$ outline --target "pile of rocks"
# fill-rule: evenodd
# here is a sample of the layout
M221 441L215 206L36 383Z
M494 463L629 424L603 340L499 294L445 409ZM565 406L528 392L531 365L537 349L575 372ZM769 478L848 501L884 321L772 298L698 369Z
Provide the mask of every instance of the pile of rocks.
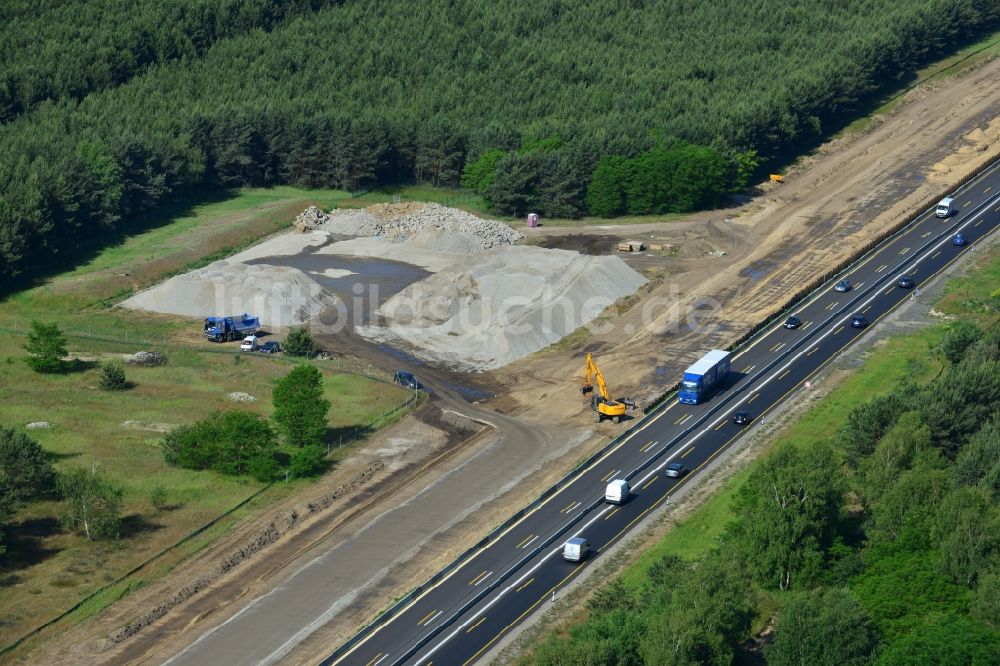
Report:
M470 254L503 245L512 245L524 236L503 222L481 218L461 210L433 203L416 206L411 203L396 204L377 204L365 210L337 209L326 215L311 206L297 218L297 226L301 223L311 229L320 228L331 233L356 236L378 237L397 242L414 240L427 247L453 253Z
M322 225L327 215L322 210L315 206L310 206L297 216L294 223L294 227L298 232L303 233L317 229Z
M141 351L134 354L127 356L125 360L129 365L133 365L153 367L162 365L165 361L163 354L156 351Z

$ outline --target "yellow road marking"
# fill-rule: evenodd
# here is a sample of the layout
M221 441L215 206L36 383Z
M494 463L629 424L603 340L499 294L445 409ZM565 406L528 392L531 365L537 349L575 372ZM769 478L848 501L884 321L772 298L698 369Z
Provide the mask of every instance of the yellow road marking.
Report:
M992 190L992 186L990 186L986 188L983 191L983 193L986 194L988 193Z
M750 398L747 402L747 404L750 404L751 403L759 397L760 393L756 393L755 395Z
M656 442L654 441L650 441L647 445L643 446L640 450L640 452L645 452L649 450L654 446Z
M658 476L655 475L641 487L641 490L646 490L651 484L657 480Z
M994 209L994 212L1000 212L1000 206L998 206L998 207Z
M526 582L516 589L516 593L521 591L531 584L534 580L534 578L531 578Z
M563 511L563 513L568 513L574 510L582 504L578 501L576 501L567 506Z
M695 447L692 446L687 449L680 457L682 459L686 457L688 455L693 451Z
M818 351L818 347L815 347L807 353L807 356L811 355L817 351Z
M862 282L857 283L855 286L855 288L861 288L864 284L863 280Z
M778 377L779 380L782 379L790 373L790 369L791 368L787 369Z
M785 343L781 343L776 346L776 347L771 350L775 352L777 352L778 351L785 346Z
M466 633L469 633L475 629L486 620L484 615L480 620L466 630Z
M530 534L524 538L521 542L517 544L516 548L522 548L525 544L531 540L534 535Z
M694 414L688 414L679 421L678 422L679 425L682 425L688 421L693 415Z
M887 264L883 264L878 268L876 269L876 273L880 273L887 269L888 265Z
M803 330L810 325L811 325L812 321L808 321L803 324L802 323L801 329L803 329Z
M614 470L609 471L605 476L601 478L602 481L606 481L610 478L619 470L615 469L612 469Z
M604 519L607 520L610 518L619 511L620 511L620 507L618 507L613 510L605 515Z
M976 222L976 224L972 225L975 227L973 228L980 226L983 220L981 218L980 220Z
M901 255L902 255L909 251L910 249L911 248L907 247L905 248L898 253Z
M884 290L883 295L887 295L894 290L894 287L889 287L885 292Z
M925 238L931 234L933 232L929 231L923 234L922 234L921 238Z
M721 429L725 426L727 422L726 420L722 420L719 424L715 429L716 431Z
M380 659L383 655L383 653L379 652L368 662L367 662L366 666L370 666L380 660Z
M840 332L844 330L845 327L842 325L835 331L834 332L835 335L840 333Z
M742 374L746 374L750 372L755 366L756 365L751 365L744 368L741 372Z
M972 200L969 200L962 206L966 207L970 206L972 204Z
M862 312L862 313L866 313L870 310L872 306L870 305L869 304Z
M826 310L828 310L828 311L833 309L837 306L839 302L834 302L827 306Z
M470 580L469 585L473 585L487 574L487 573L486 569L472 579Z
M435 614L436 610L436 609L431 611L423 618L416 624L421 625L428 620Z

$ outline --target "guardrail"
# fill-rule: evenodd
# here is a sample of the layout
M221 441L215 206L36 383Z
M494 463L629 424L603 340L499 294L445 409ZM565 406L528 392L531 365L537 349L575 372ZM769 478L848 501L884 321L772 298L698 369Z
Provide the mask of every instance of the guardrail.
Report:
M451 562L405 595L355 634L320 663L324 666L329 666L397 614L419 595L459 567L524 516L581 474L593 463L646 423L647 418L642 418L589 457L494 529L474 545L464 551ZM970 173L948 192L927 201L923 206L886 230L822 276L814 280L794 295L772 314L757 324L726 348L734 352L751 342L771 325L825 284L836 277L854 263L875 250L885 241L901 231L934 207L938 201L950 192L958 192L971 181L1000 164L999 160L984 165ZM678 390L679 383L671 387L642 410L647 417L659 411ZM571 521L557 532L546 545L576 522ZM464 610L481 600L482 595L477 595L472 601L462 606ZM508 572L485 591L490 591L505 580ZM419 645L424 644L438 632L431 632ZM441 623L440 628L449 624Z

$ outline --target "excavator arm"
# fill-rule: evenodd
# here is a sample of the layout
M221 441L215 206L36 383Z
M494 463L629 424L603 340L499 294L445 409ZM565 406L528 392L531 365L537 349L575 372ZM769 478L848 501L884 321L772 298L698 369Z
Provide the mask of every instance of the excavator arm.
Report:
M606 401L613 401L609 393L602 373L593 358L591 353L588 353L586 357L585 376L584 385L581 392L585 395L591 393L594 389L593 380L597 383L598 394Z

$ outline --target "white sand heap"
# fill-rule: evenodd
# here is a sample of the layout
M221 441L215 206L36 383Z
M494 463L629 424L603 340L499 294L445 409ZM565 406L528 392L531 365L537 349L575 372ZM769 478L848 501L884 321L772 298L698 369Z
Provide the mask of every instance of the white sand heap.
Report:
M200 317L233 315L247 313L260 317L262 325L286 326L304 323L335 302L335 296L297 269L270 265L253 265L222 260L203 268L170 279L123 302L121 306L125 308Z
M436 204L420 204L408 202L400 204L377 204L363 210L338 209L326 214L312 206L301 214L299 226L304 230L318 229L337 234L382 238L392 241L405 241L424 248L455 254L472 254L494 247L516 243L523 235L503 222L481 218L461 210Z
M646 280L617 256L594 257L570 251L518 246L497 248L487 253L456 260L451 267L408 287L384 304L380 311L388 327L368 327L360 330L363 335L380 340L404 339L421 357L470 369L490 369L499 367L551 344L589 322L614 301L635 292Z

